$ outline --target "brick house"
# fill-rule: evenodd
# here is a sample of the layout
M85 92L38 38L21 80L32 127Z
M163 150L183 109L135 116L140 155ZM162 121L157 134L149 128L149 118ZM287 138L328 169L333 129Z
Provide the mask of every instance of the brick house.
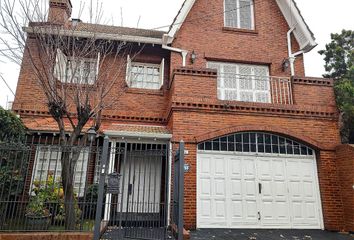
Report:
M121 81L128 85L117 104L104 111L101 133L111 138L111 144L120 144L123 138L131 144L159 144L175 149L180 139L186 143L186 162L189 166L189 171L185 173L185 225L186 229L205 228L285 228L342 230L344 226L342 199L335 157L335 150L340 141L338 126L338 115L335 103L332 80L305 77L303 54L312 50L316 45L314 37L293 0L186 0L177 15L168 32L107 26L99 26L99 33L114 36L117 41L131 41L138 50L141 43L147 46L133 59L128 59L126 74L121 76ZM42 91L31 71L31 66L24 56L13 109L33 133L50 134L57 132L56 122L50 117ZM61 24L69 23L72 6L70 0L50 0L49 21ZM78 31L85 32L92 25L78 22ZM156 179L164 168L157 163L145 163L154 164ZM131 78L136 73L139 78ZM155 190L162 189L160 184Z

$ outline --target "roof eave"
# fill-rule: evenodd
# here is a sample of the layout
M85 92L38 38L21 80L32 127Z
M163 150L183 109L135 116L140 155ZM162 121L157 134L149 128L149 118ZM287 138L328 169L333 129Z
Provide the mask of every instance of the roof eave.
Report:
M72 30L60 29L55 28L54 30L49 29L51 28L41 27L24 27L23 29L26 33L39 34L41 33L46 34L53 34L63 36L69 36L83 38L94 38L104 40L118 41L122 41L140 43L154 44L158 45L162 45L162 38L155 38L139 36L127 35L114 34L104 33L99 33L83 31Z

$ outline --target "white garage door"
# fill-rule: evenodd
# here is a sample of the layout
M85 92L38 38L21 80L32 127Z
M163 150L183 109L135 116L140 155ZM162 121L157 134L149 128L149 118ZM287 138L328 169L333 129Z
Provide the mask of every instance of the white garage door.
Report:
M240 142L243 152L237 152L237 134L233 135L233 142L229 136L210 141L210 150L207 142L199 146L197 168L198 179L197 184L197 228L304 228L317 229L322 228L322 218L317 177L316 161L312 150L302 145L288 139L276 136L277 140L272 141L273 135L260 133L242 133ZM255 144L253 149L251 139L254 134ZM285 153L281 151L282 143L285 143ZM270 141L270 147L267 151L267 136ZM247 134L249 140L245 143L243 136ZM263 146L258 142L263 140ZM278 150L274 150L276 145L278 145ZM243 147L246 143L249 147ZM298 147L299 151L293 151Z

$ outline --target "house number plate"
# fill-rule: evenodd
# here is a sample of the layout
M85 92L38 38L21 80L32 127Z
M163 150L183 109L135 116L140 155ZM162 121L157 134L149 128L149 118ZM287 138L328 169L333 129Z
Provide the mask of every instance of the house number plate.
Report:
M114 194L119 194L119 190L120 182L121 175L120 174L115 172L115 173L108 174L107 179L107 193Z

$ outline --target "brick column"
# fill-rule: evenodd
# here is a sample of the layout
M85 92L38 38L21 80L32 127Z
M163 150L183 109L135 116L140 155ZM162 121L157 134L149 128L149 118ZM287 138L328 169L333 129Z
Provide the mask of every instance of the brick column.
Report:
M197 203L196 199L197 183L196 185L197 165L196 152L197 144L186 144L184 149L189 152L185 156L185 164L189 164L190 168L188 172L185 173L185 183L184 212L184 216L185 228L190 230L196 228L196 220Z
M339 231L343 230L344 225L343 212L343 205L342 201L341 190L339 182L336 161L336 155L334 151L321 151L317 158L319 181L322 204L324 223L325 229L333 231Z

